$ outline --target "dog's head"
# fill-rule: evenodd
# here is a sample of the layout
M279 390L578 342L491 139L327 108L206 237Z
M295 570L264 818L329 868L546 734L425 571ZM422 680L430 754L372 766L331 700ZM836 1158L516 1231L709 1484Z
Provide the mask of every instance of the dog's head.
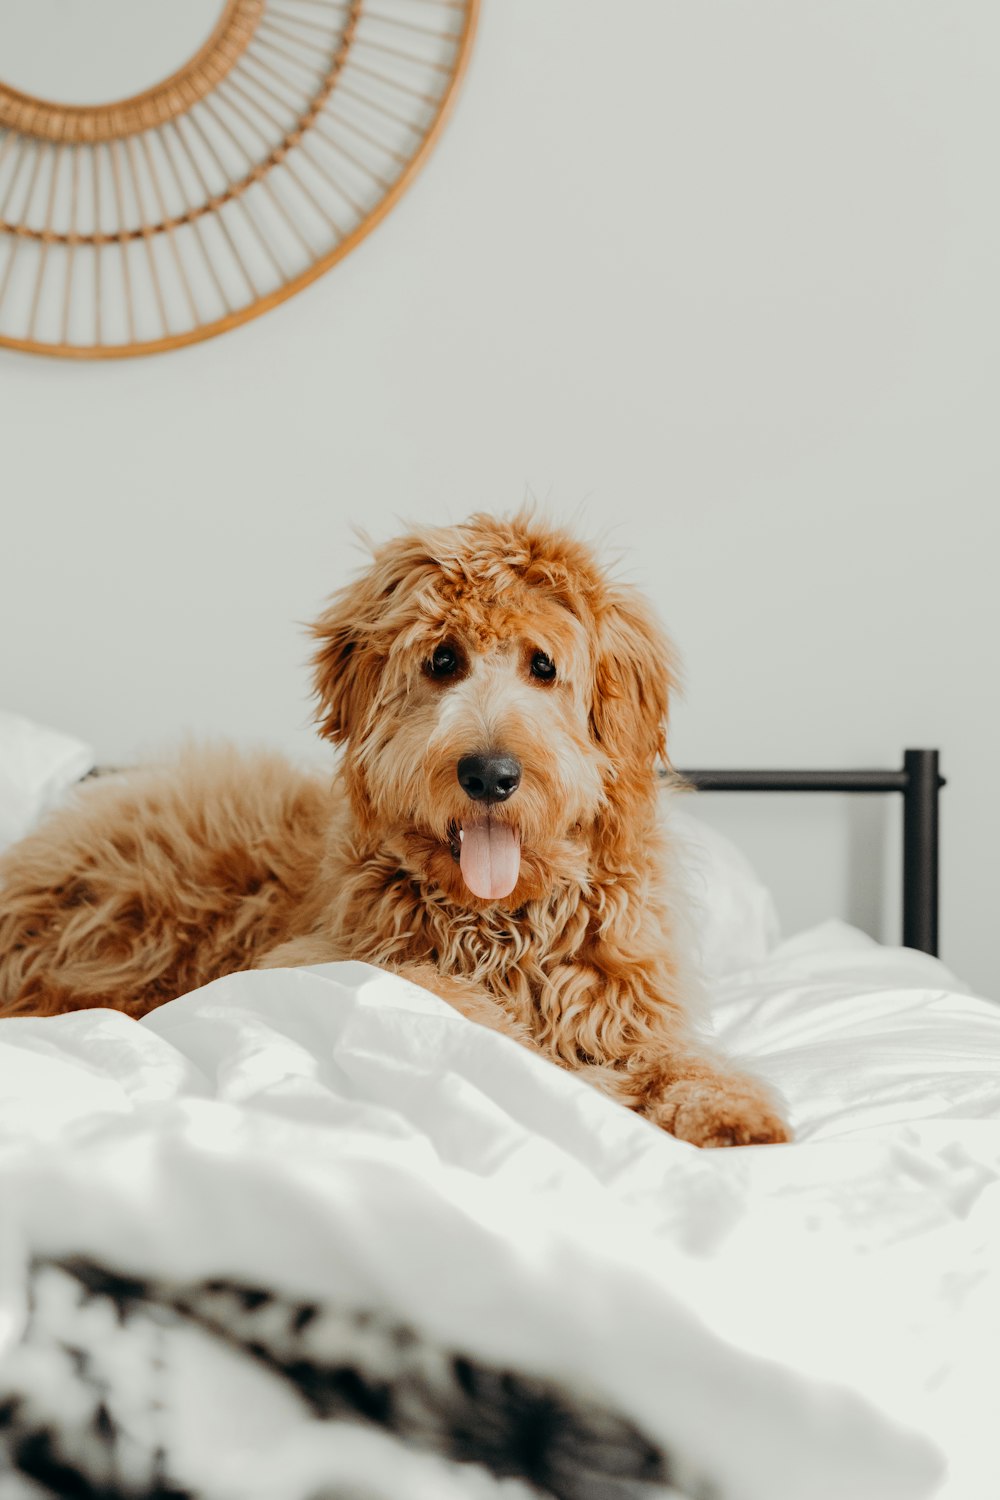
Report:
M450 900L475 908L498 902L512 909L571 880L589 881L596 863L613 870L655 798L654 764L665 752L665 728L672 673L671 650L643 600L628 587L611 585L586 547L524 515L507 522L480 515L459 526L417 531L376 550L371 568L338 594L313 628L319 725L326 738L346 748L344 769L360 833Z

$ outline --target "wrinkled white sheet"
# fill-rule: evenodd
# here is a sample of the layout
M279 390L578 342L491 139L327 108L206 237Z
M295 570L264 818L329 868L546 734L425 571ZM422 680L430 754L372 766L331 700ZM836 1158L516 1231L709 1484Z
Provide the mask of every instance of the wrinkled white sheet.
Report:
M997 1499L1000 1474L993 1415L1000 1307L1000 1010L967 995L935 960L878 946L832 923L779 947L767 961L717 986L718 1033L783 1090L799 1135L796 1145L704 1153L675 1141L506 1039L472 1026L432 996L359 963L235 975L167 1005L139 1023L106 1011L0 1022L0 1361L23 1323L23 1254L80 1252L138 1271L183 1279L221 1273L309 1296L382 1307L450 1346L579 1384L625 1412L734 1500ZM245 1434L246 1493L280 1495L295 1436Z

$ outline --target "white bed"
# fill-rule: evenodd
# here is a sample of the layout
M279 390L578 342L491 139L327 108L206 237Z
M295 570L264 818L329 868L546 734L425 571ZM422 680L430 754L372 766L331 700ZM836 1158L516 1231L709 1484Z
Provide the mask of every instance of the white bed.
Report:
M996 1500L1000 1487L992 1379L1000 1335L1000 1009L969 995L936 959L881 946L833 922L775 945L766 895L731 851L704 866L704 896L717 923L703 928L718 1037L783 1091L797 1132L795 1145L702 1153L672 1139L506 1039L472 1026L431 995L361 964L232 975L136 1021L106 1010L0 1023L0 1469L30 1420L114 1495L155 1494L150 1456L159 1447L175 1488L207 1497L351 1496L412 1500L561 1493L592 1497L712 1496L722 1500ZM579 1419L590 1436L616 1413L670 1460L660 1477L602 1479L582 1465L556 1489L534 1488L358 1422L321 1420L293 1386L191 1317L192 1289L214 1277L322 1309L310 1358L344 1352L343 1316L408 1327L425 1372L453 1359L567 1393L597 1415ZM96 1452L92 1415L63 1376L74 1340L110 1387L117 1442ZM88 1301L75 1278L80 1258L131 1278L139 1318L114 1317L115 1297ZM0 1500L53 1493L14 1470L0 1480ZM378 1338L351 1356L377 1363L389 1345Z

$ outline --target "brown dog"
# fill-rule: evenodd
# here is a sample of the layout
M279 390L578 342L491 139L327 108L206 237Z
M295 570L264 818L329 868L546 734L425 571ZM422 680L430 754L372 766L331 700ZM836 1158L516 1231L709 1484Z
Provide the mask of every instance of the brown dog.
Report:
M0 861L0 1015L47 1014L107 1005L137 1015L227 972L250 968L360 958L410 976L472 1018L540 1050L678 1136L703 1146L787 1140L789 1134L766 1088L713 1056L697 1038L658 824L656 762L663 755L672 659L669 647L641 597L609 581L584 546L523 516L507 522L478 515L459 527L418 531L376 550L372 567L335 597L316 625L315 681L321 734L344 751L333 786L272 756L240 757L230 751L189 752L174 763L97 781Z

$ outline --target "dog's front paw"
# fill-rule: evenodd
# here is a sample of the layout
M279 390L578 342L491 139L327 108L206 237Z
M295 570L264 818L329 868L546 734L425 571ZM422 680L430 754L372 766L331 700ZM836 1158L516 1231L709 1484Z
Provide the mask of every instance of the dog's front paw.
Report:
M657 1111L657 1122L678 1138L704 1148L788 1142L792 1137L791 1130L778 1113L774 1101L764 1086L745 1076L721 1074L680 1079L667 1087L662 1096Z

